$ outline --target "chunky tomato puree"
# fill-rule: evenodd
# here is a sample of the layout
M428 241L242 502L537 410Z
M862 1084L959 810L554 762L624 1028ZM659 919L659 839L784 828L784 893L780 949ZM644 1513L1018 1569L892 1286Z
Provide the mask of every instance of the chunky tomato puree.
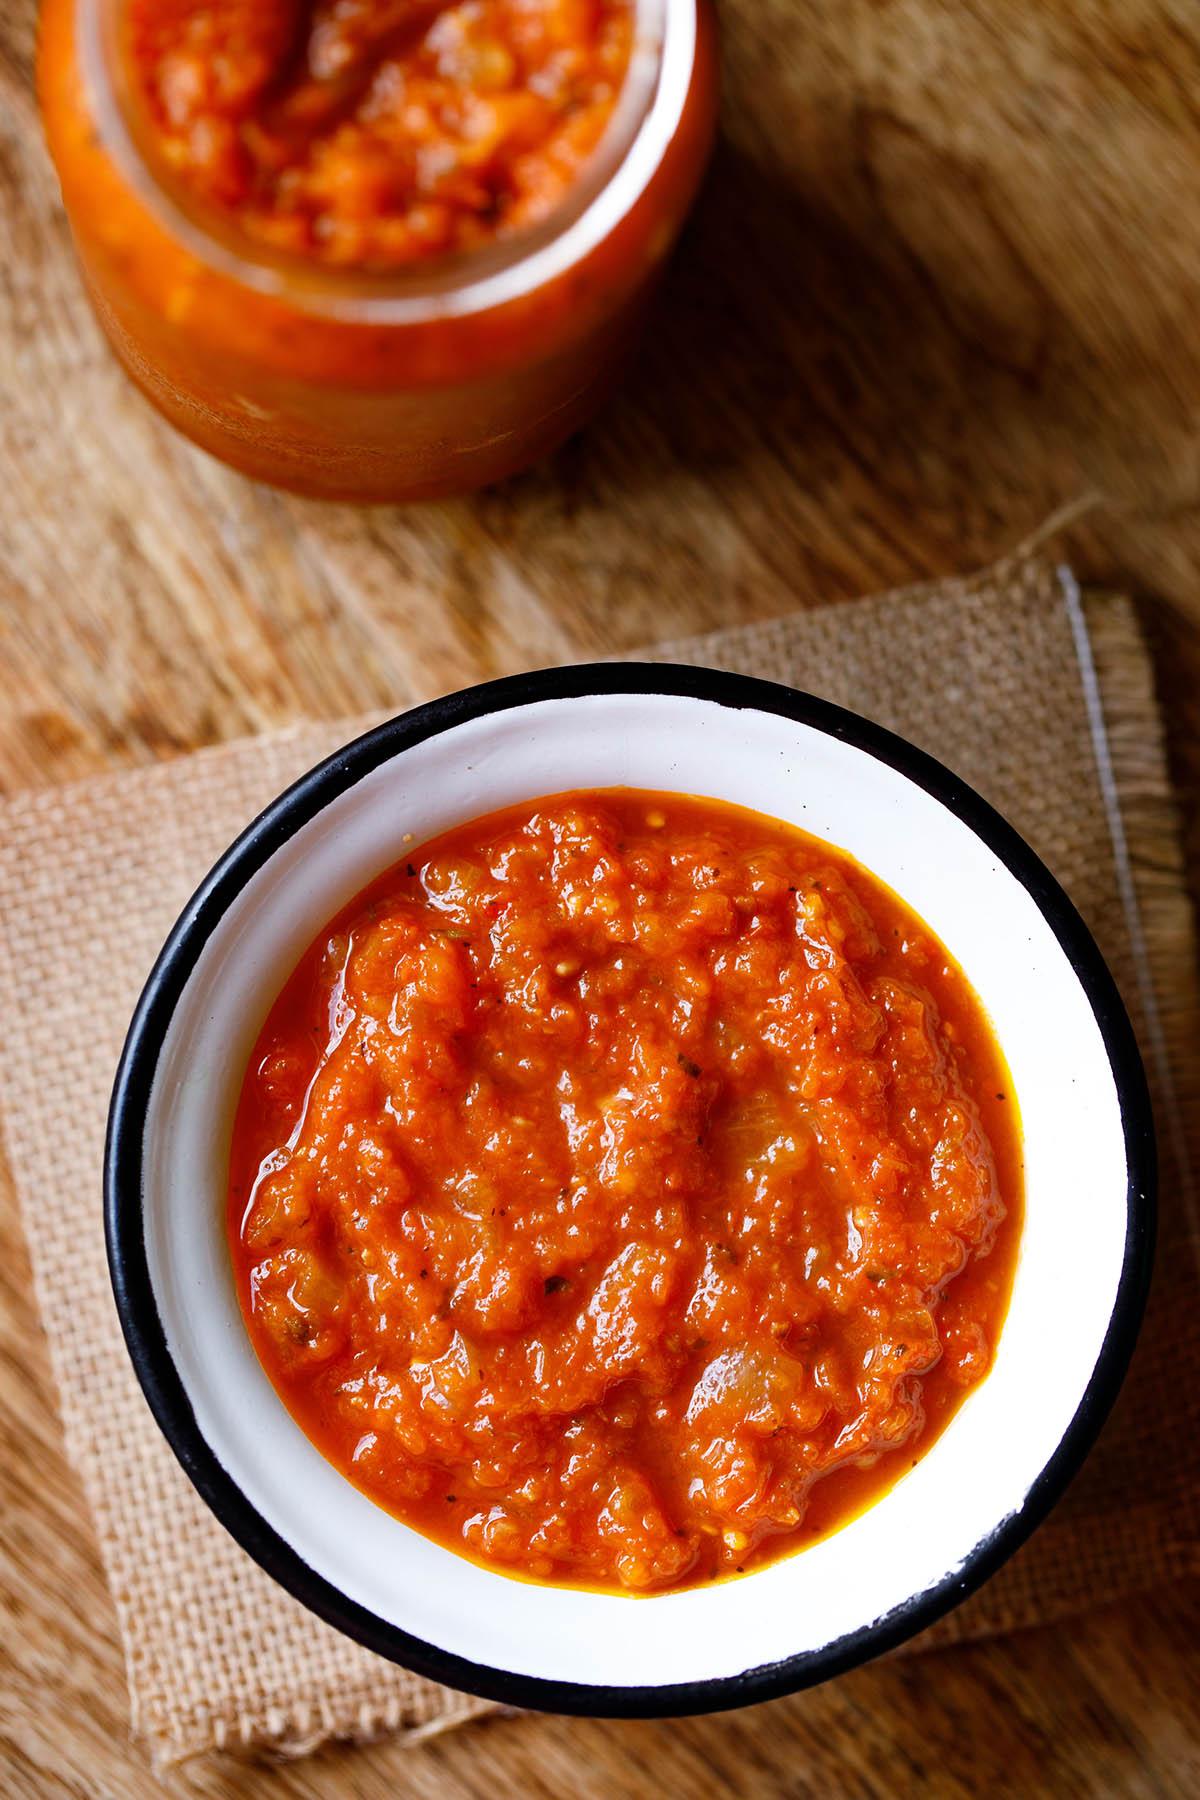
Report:
M610 119L632 54L632 0L125 0L126 56L162 159L184 187L271 248L332 264L387 269L461 252L538 223L554 210L593 155Z
M940 943L893 894L844 854L777 822L712 801L626 790L560 796L480 819L414 852L346 908L305 955L271 1011L250 1061L234 1129L228 1225L242 1306L262 1363L297 1421L337 1468L386 1508L454 1550L524 1577L641 1592L747 1570L841 1525L904 1473L990 1366L1008 1299L1022 1208L1018 1121L1003 1062L976 997Z

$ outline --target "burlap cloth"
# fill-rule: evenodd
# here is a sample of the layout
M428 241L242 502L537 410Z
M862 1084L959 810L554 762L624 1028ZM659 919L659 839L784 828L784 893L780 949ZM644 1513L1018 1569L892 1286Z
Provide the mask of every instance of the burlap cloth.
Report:
M160 1764L214 1745L271 1746L296 1753L327 1737L436 1730L488 1709L381 1661L307 1614L252 1563L205 1510L152 1423L123 1349L105 1270L100 1203L101 1152L108 1091L126 1022L161 939L199 877L245 822L287 782L371 721L306 726L85 785L21 795L0 810L0 986L9 999L0 1047L0 1106L60 1392L69 1453L82 1472L124 1637L134 1724ZM1113 596L1080 596L1049 562L1016 559L984 575L657 648L656 657L734 668L816 691L885 723L944 759L1011 819L1061 878L1096 934L1136 1019L1156 1092L1164 1163L1159 1258L1148 1318L1130 1379L1100 1445L1048 1523L980 1593L918 1641L923 1646L1038 1622L1200 1567L1200 1239L1187 1176L1196 1120L1196 1014L1189 923L1148 665L1129 603Z

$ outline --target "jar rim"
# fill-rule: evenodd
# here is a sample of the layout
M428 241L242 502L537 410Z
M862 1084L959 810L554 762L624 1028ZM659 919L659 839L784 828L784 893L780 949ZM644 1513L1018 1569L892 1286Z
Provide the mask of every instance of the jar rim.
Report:
M317 315L366 324L415 324L490 310L542 287L584 259L631 210L657 168L682 118L696 52L697 0L634 0L635 40L617 104L593 156L557 207L535 226L467 252L387 273L339 267L274 251L194 207L155 170L117 47L115 28L121 0L75 0L80 64L96 129L127 184L163 228L202 264L253 290Z

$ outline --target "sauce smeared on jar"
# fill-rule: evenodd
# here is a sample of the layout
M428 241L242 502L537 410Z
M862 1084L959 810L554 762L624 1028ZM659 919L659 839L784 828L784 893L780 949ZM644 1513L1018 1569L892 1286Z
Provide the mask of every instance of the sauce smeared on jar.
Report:
M989 1368L1008 1301L1022 1212L1019 1127L1008 1076L980 1004L943 947L894 894L844 854L783 824L713 801L621 790L560 796L477 820L416 851L347 906L306 954L272 1009L250 1061L234 1129L228 1223L241 1302L259 1356L293 1416L332 1463L381 1504L453 1550L526 1578L642 1593L746 1571L846 1523L906 1472Z

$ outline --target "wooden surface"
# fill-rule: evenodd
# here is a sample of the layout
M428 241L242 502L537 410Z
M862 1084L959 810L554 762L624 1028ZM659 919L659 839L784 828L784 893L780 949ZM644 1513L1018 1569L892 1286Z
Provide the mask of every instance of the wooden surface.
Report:
M1200 872L1200 7L1187 0L727 0L725 138L649 344L624 393L592 429L545 467L481 498L407 512L317 507L249 486L170 436L109 363L81 297L31 95L33 0L0 0L0 792L122 767L289 720L393 705L525 664L600 653L985 562L1085 488L1106 501L1065 543L1080 573L1136 592L1153 642L1186 822L1192 892ZM330 1751L287 1770L209 1758L156 1783L130 1746L119 1650L78 1484L65 1462L11 1194L0 1193L0 1792L17 1796L428 1796L985 1795L1181 1795L1200 1793L1200 1583L1006 1641L863 1670L813 1693L726 1718L643 1726L500 1720L415 1750Z

